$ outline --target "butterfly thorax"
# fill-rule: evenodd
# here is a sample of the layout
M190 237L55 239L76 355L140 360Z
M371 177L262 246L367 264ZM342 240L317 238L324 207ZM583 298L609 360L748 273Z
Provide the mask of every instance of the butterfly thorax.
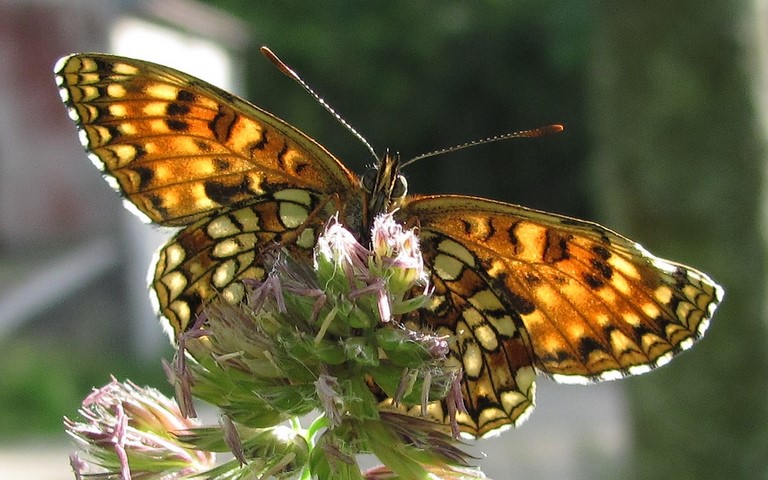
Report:
M378 166L367 171L361 178L361 186L367 194L367 220L369 225L378 214L391 212L399 206L407 194L407 183L404 177L399 173L400 163L400 158L399 154L387 151Z

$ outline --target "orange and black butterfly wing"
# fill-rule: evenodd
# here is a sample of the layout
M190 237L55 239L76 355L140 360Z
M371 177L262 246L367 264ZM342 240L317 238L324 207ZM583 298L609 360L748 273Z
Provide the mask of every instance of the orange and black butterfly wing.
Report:
M668 362L673 355L689 347L703 334L722 295L722 289L704 274L693 269L655 257L635 243L597 224L483 199L457 196L411 198L398 213L400 219L418 218L423 254L435 285L435 295L431 307L421 313L421 322L456 336L451 352L464 368L463 390L468 413L457 418L464 432L480 437L505 425L519 423L532 408L535 371L543 372L562 382L584 382L617 378L647 371Z
M262 278L264 274L259 255L266 244L274 241L283 243L299 255L310 255L318 228L332 211L344 206L360 216L362 198L356 177L319 144L283 121L241 99L207 83L172 69L148 62L102 54L76 54L60 60L55 69L62 97L79 129L81 141L95 165L101 169L108 182L124 196L126 206L147 221L166 226L186 227L159 252L151 280L162 315L168 319L175 333L185 329L203 304L219 291L234 299L241 288L235 281L242 278Z
M156 308L169 323L172 336L188 328L206 303L218 296L234 304L242 299L245 292L242 280L263 280L269 272L262 253L271 246L278 245L294 259L303 259L310 264L317 236L330 214L321 207L330 205L321 196L302 190L283 190L257 198L245 205L204 218L186 227L178 233L158 251L151 272L151 298Z

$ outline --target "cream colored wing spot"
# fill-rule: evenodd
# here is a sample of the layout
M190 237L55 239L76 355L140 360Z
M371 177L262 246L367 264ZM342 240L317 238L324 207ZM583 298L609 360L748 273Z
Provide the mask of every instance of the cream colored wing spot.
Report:
M480 413L478 417L478 422L480 425L491 424L498 421L499 418L508 418L508 413L502 409L491 407L485 407ZM512 427L508 425L506 426L500 427L492 431L488 437L497 435Z
M515 383L518 390L510 390L502 392L500 399L505 410L510 418L514 419L513 426L519 426L527 420L534 409L535 403L536 372L534 368L529 366L521 366L515 373Z
M286 228L291 229L296 228L304 224L309 216L309 212L306 207L298 204L285 201L279 202L279 214L281 222Z
M635 266L620 255L612 255L607 261L608 265L615 271L620 272L624 276L630 278L634 280L638 280L641 278L639 272Z
M120 168L128 165L135 160L138 152L136 146L127 144L116 144L103 147L102 148L101 152L103 156L108 157L108 161L112 168Z
M437 245L437 250L453 257L457 259L470 268L475 268L476 266L475 258L471 252L468 249L457 242L449 239L444 239Z
M430 311L439 312L443 310L447 305L447 300L445 296L437 294L433 294L431 298L429 299L429 303L426 308ZM449 331L451 335L454 333Z
M251 233L247 233L224 239L215 244L212 253L212 257L217 258L228 258L248 250L251 250L258 240L255 234Z
M641 325L642 321L640 316L632 312L626 312L621 316L624 321L629 325L637 328Z
M197 186L196 189L198 192L192 196L195 209L199 211L206 211L213 210L219 207L220 204L206 195L203 186ZM171 201L165 203L164 207L175 210L184 208L184 206L187 202L187 197L169 193L164 198Z
M109 129L105 127L97 125L91 125L84 127L82 131L86 133L82 139L81 139L89 149L96 149L112 141L113 137Z
M228 215L222 215L211 220L206 227L207 234L213 239L217 239L231 237L241 232L241 228L230 219Z
M163 251L163 257L164 262L163 269L165 271L171 271L177 269L186 259L186 252L182 246L178 244L168 244Z
M160 83L147 84L145 93L150 97L159 100L174 101L177 99L180 89L171 85Z
M237 269L237 263L233 258L219 263L215 269L212 278L212 285L218 289L222 289L230 284L234 279Z
M140 73L140 70L136 66L132 65L122 62L114 62L111 68L112 72L119 75L134 76ZM87 64L84 60L83 65L88 65L88 69L87 67L86 70L95 70L97 66L94 61L88 61Z
M125 105L119 104L113 104L108 107L109 113L112 116L118 118L126 117L128 115L128 111Z
M501 302L495 294L490 289L483 289L474 294L468 299L470 304L474 307L481 310L503 310L504 308Z
M462 310L462 316L479 344L487 351L494 351L499 347L497 335L496 334L479 311L474 308L469 307Z
M171 302L168 306L168 308L179 321L181 325L188 325L192 317L192 313L189 305L187 301L181 300ZM173 328L176 330L176 327Z
M234 211L230 214L236 219L244 232L257 232L261 230L260 221L260 216L250 208L245 208Z
M547 244L546 238L548 229L546 227L531 222L523 221L517 223L514 228L514 235L517 240L515 247L515 257L521 261L529 263L536 263L541 262L544 257L545 251Z
M244 298L245 294L244 285L240 282L234 282L225 287L221 293L222 297L230 304L236 304Z
M136 135L137 131L136 126L129 122L125 122L118 125L118 131L121 136L132 136ZM163 132L163 129L158 129L156 130L152 129L156 132Z
M124 86L120 84L113 83L108 85L106 89L106 93L109 98L115 99L119 99L124 98L127 92Z
M518 330L511 316L505 313L507 310L502 304L496 294L489 289L484 289L479 291L468 299L470 304L480 312L481 312L490 329L494 336L511 337L517 334Z
M443 239L437 245L437 253L433 262L433 268L438 277L445 281L456 281L461 275L465 268L474 268L476 264L475 258L469 250L457 242L449 239ZM425 235L424 240L430 239L430 235Z
M487 320L499 335L505 337L512 337L518 335L518 329L511 316L507 315L496 317L487 314Z
M522 392L527 393L529 398L533 398L533 390L535 389L536 371L532 366L522 366L515 371L515 379L516 383Z
M648 302L642 304L640 308L643 312L648 318L655 318L659 317L662 313L657 304Z
M309 207L312 203L312 199L310 194L308 191L300 189L282 189L274 192L273 197L277 200L289 201Z
M477 378L481 373L483 368L482 353L478 344L472 339L461 339L463 350L461 360L465 375L471 378Z
M617 303L619 297L616 291L612 289L608 288L602 288L595 291L595 293L605 304L612 305Z
M435 273L442 279L446 281L455 281L461 274L465 265L459 260L451 256L443 254L438 254L435 258L433 266Z
M296 241L296 245L300 247L308 250L313 248L316 244L317 240L316 235L314 229L307 227L302 230L298 237Z
M170 271L161 277L160 281L167 290L169 299L174 299L179 297L185 290L188 284L187 278L179 271Z
M465 345L465 349L463 354L462 361L464 372L467 377L472 378L478 377L482 371L483 364L481 359L482 355L480 351L480 347L473 342Z
M145 105L142 109L143 114L148 117L153 117L164 116L168 108L168 104L161 102L150 102Z
M273 196L279 203L279 210L280 220L286 228L296 228L304 224L309 216L309 210L312 204L312 197L308 191L299 189L285 189L274 192Z
M616 274L613 274L609 281L610 285L623 295L631 295L632 289L630 285L624 276Z

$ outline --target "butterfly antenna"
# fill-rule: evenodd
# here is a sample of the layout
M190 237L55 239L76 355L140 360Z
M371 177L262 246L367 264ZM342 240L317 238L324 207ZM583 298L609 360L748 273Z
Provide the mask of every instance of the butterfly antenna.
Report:
M515 138L528 138L539 137L563 132L564 128L560 123L532 129L518 131L477 140L464 143L450 147L429 152L410 159L402 164L401 168L425 158L444 154L479 145Z
M368 141L338 113L321 97L292 69L285 63L273 52L267 46L263 46L259 49L263 55L279 69L282 73L296 82L307 92L325 109L342 125L360 141L364 144L378 162L378 157L375 151Z

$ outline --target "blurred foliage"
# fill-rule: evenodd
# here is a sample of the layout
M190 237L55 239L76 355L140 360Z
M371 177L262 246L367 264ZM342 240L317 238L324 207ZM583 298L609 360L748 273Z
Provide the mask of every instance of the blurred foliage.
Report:
M554 123L565 123L567 132L551 138L502 142L417 162L407 172L412 193L469 193L585 217L589 210L581 163L585 156L587 138L582 125L588 18L586 6L578 3L486 2L482 9L469 2L261 2L215 1L210 4L228 9L253 26L253 46L247 54L251 82L245 98L283 118L323 144L353 170L360 172L374 161L366 150L298 87L283 76L257 52L260 45L267 44L370 141L380 154L388 147L408 158L433 150L502 133Z
M108 382L109 378L104 371L112 372L119 379L130 378L140 384L156 385L161 388L167 384L163 376L159 361L153 361L150 366L139 363L131 356L121 358L110 355L98 343L79 349L63 343L42 348L37 338L24 338L14 337L13 342L0 345L5 360L0 364L0 377L4 383L0 393L0 429L3 433L3 441L11 441L18 437L27 437L35 432L63 436L62 415L75 416L85 393Z
M150 384L168 393L172 390L165 379L159 358L142 362L130 351L131 343L125 320L125 308L114 308L124 303L120 292L124 288L119 272L113 271L91 285L84 286L84 293L40 314L0 343L3 360L0 364L0 431L5 442L39 433L63 436L62 415L74 416L84 397L94 388L109 383L109 373L121 380L128 378L140 384ZM170 350L165 356L170 359Z
M750 4L742 1L620 3L597 2L591 67L591 106L597 140L592 165L604 213L613 225L641 239L652 250L703 269L724 285L726 296L705 339L691 351L678 357L671 367L642 378L628 380L630 407L635 421L633 478L715 479L720 478L765 478L768 473L768 350L764 347L768 333L765 321L765 249L760 227L764 213L760 201L765 169L765 142L756 119L751 77L755 72L748 47Z

